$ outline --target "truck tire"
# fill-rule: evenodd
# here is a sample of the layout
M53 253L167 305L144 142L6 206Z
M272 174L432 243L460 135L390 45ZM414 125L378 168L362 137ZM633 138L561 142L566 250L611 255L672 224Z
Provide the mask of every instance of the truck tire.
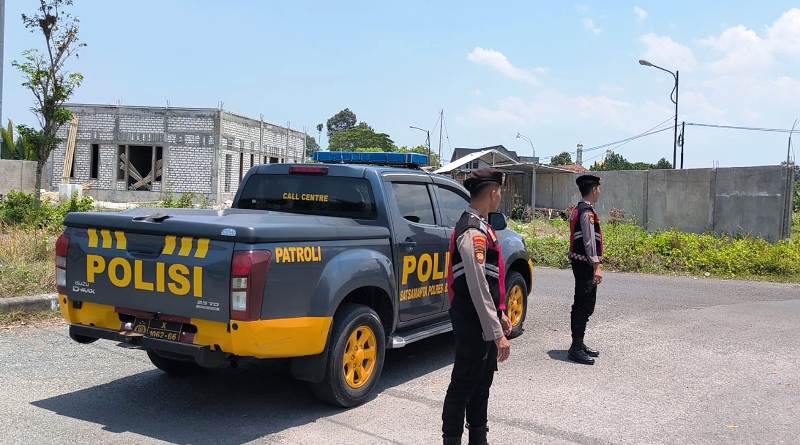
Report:
M515 271L511 271L507 274L506 281L506 313L512 323L512 332L509 338L514 338L520 336L523 332L523 325L527 314L528 294L527 284L521 274Z
M312 384L311 389L315 396L330 404L347 408L362 404L369 398L381 375L385 353L385 333L379 317L371 308L363 305L346 303L340 307L335 316L324 378L321 382Z
M199 373L203 368L193 361L186 361L165 357L152 350L146 350L147 354L153 365L162 371L172 376L180 376L180 377L192 375Z

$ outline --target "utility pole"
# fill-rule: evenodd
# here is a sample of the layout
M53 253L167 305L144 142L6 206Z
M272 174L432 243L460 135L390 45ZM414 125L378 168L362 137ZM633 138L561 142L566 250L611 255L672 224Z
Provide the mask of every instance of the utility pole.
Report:
M426 133L426 142L428 158L428 165L432 164L431 163L430 161L431 155L431 148L430 135L430 131L425 129L421 128L411 125L409 125L410 130L411 129L415 129Z
M442 140L443 124L444 126L443 117L443 109L441 109L440 114L440 123L439 128L440 126L439 145L438 152L439 164L441 164L441 158Z
M787 156L786 160L787 168L790 164L790 153L792 146L792 134L795 130L795 128L798 123L798 119L796 119L793 124L792 128L789 133L789 136L787 144Z
M674 72L653 64L645 60L639 60L639 64L643 66L656 68L672 75L674 79L674 87L670 96L671 101L675 104L674 126L673 128L674 132L673 143L673 169L676 169L677 159L677 145L678 109L679 76L679 71L677 70Z
M3 78L3 71L4 67L3 63L4 57L4 43L5 21L5 0L0 0L0 126L2 123L2 112Z
M680 144L681 152L680 165L680 169L684 169L684 146L685 138L684 140L685 130L685 121L683 121L681 127L681 133L678 142L679 146Z
M577 147L576 154L576 165L582 166L583 152L583 144L578 143L576 149Z

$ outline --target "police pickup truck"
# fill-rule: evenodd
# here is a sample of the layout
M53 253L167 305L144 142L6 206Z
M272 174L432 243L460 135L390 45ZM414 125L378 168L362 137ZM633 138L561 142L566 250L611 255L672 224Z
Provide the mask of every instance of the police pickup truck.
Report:
M449 262L448 246L452 229L468 204L468 193L460 184L448 178L413 169L353 165L277 164L254 166L243 179L230 209L222 210L140 208L120 213L69 213L65 219L65 230L56 243L56 274L61 312L69 323L69 337L82 344L107 339L145 350L154 366L172 375L188 375L203 368L225 366L243 358L289 359L292 377L310 382L315 396L344 408L365 402L380 378L386 349L402 347L412 342L451 330L448 314L447 273ZM515 336L521 333L534 273L521 237L506 228L504 215L494 214L491 222L499 232L507 273L507 305Z

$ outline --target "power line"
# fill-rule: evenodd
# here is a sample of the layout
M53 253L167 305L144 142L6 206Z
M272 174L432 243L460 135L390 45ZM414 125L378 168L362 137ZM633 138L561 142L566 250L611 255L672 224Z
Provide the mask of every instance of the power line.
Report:
M711 128L730 129L742 130L755 131L767 132L788 133L792 132L792 130L788 129L769 128L751 127L739 126L723 125L715 124L693 123L687 122L686 125L689 126L707 127Z
M657 128L674 119L674 115L673 115L651 128L643 132L621 140L582 149L584 153L615 145L625 144L634 140L674 128L674 125L659 129ZM542 159L550 159L557 155L551 155L549 156L542 157ZM577 151L569 152L567 153L573 154L577 154Z

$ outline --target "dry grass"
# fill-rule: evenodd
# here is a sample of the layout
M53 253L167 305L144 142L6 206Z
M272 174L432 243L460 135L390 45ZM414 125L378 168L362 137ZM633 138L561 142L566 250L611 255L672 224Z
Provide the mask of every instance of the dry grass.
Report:
M45 230L23 230L18 228L0 227L0 298L39 294L53 291L55 287L54 254L55 235Z

